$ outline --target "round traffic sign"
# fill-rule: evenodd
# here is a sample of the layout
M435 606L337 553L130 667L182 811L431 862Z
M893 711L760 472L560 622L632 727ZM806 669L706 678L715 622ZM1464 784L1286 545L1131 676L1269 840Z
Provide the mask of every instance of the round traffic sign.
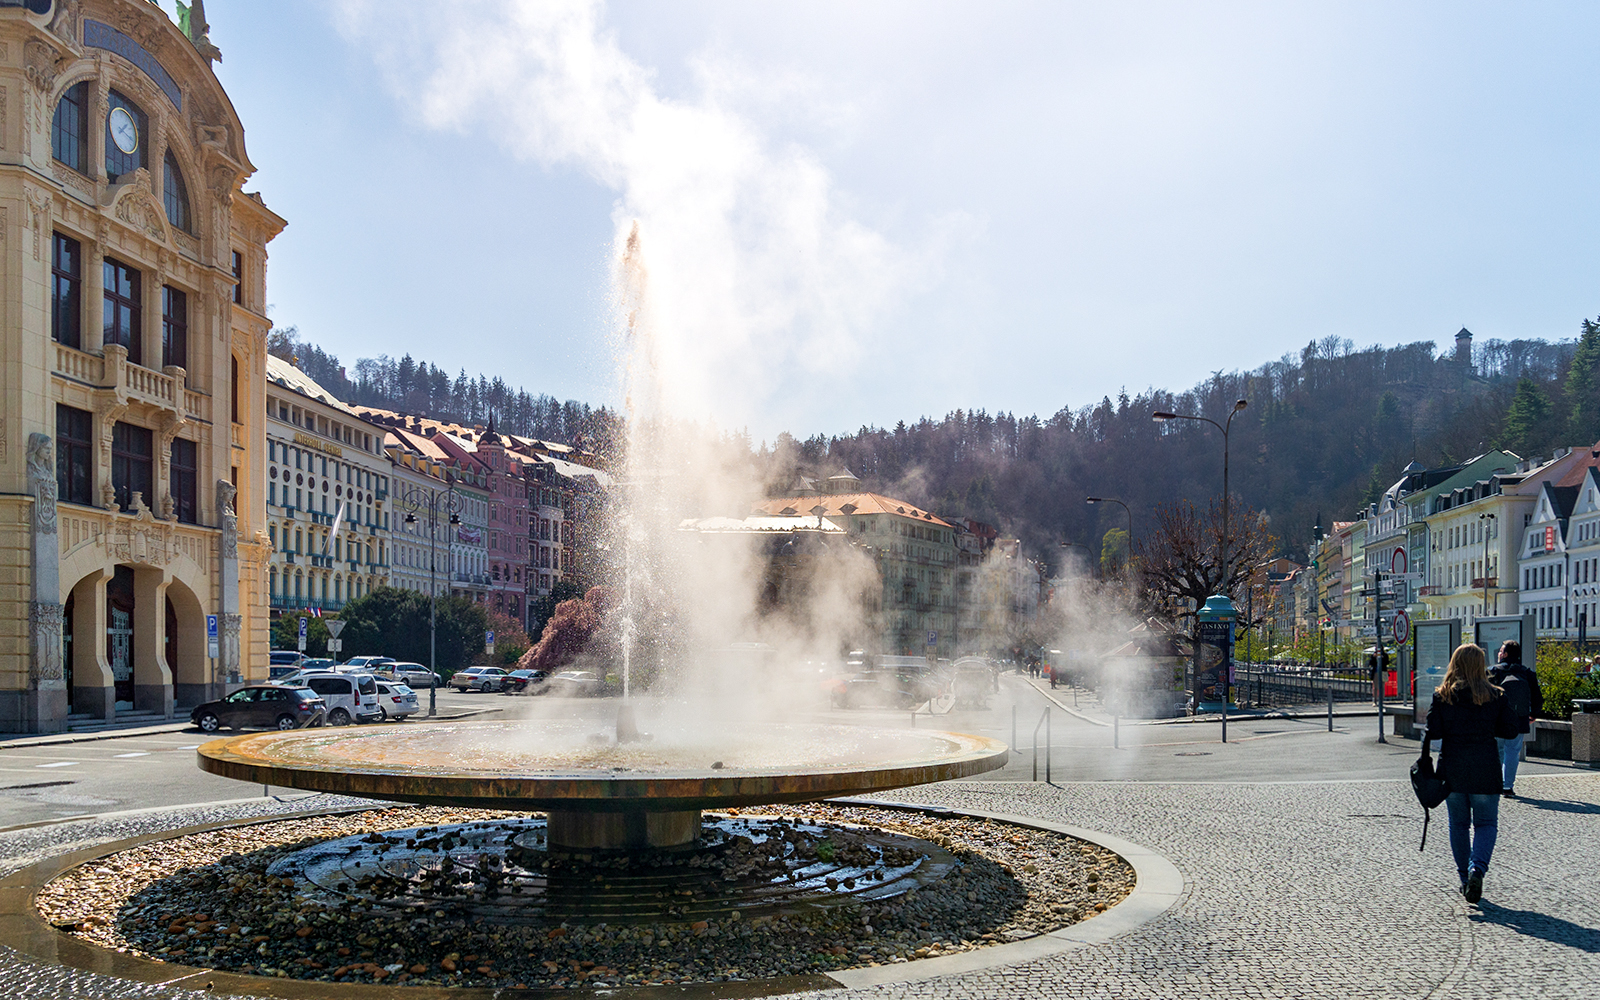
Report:
M1392 552L1391 563L1391 572L1398 574L1403 574L1407 572L1408 568L1408 560L1405 548L1397 546Z
M1393 623L1393 638L1397 644L1404 644L1409 640L1410 628L1409 616L1403 611L1398 611L1395 616Z

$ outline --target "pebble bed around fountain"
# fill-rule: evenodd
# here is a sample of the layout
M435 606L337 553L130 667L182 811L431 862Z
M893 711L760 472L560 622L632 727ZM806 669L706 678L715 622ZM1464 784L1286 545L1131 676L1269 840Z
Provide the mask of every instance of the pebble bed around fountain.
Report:
M1068 925L1116 904L1134 886L1132 868L1110 851L1058 834L981 819L938 817L889 809L817 804L730 812L712 826L727 838L710 885L732 873L750 885L794 889L785 872L851 865L857 886L819 881L809 899L771 897L715 915L681 911L670 892L660 898L664 914L638 913L603 920L530 913L501 921L512 893L505 879L471 878L476 890L424 908L389 871L363 886L343 880L359 869L337 865L308 872L304 851L346 837L358 848L339 857L382 857L425 849L475 864L483 856L470 831L496 831L513 851L524 850L509 833L525 816L438 807L400 808L224 829L141 846L66 873L41 891L35 902L46 919L102 947L192 966L322 981L556 987L710 982L794 975L905 961L1015 940ZM601 867L592 876L600 889L619 872ZM407 862L399 867L440 875L441 867ZM800 857L786 867L774 863L783 854Z

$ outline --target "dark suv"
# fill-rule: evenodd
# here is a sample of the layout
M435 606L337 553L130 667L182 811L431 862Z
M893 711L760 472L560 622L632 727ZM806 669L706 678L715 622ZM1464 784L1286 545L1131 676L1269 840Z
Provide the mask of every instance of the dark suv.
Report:
M309 688L278 685L258 685L239 689L219 700L202 704L192 711L190 720L204 732L213 733L222 728L264 728L284 730L321 725L325 722L326 702Z

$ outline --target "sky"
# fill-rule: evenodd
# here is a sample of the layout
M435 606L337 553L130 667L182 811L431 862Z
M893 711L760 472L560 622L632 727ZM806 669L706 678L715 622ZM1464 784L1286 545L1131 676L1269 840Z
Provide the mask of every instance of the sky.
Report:
M1568 338L1600 310L1597 85L1591 52L1600 5L1443 3L806 3L457 0L212 0L206 11L224 60L215 69L242 119L256 175L246 184L290 223L269 248L270 316L345 360L388 353L506 378L535 392L617 406L632 398L617 374L630 337L647 338L663 407L755 435L837 433L966 408L1045 415L1150 387L1185 389L1215 370L1250 369L1331 334L1365 345L1452 340L1463 325L1480 338ZM621 246L636 225L645 280L619 285Z

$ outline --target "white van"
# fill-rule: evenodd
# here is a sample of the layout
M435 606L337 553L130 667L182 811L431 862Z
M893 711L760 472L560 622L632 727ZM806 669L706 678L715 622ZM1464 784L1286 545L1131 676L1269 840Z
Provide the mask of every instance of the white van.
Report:
M382 719L384 712L380 705L376 679L371 674L350 674L327 672L306 675L296 680L296 685L307 687L323 698L327 705L326 716L328 724L336 726L349 725L352 721L362 723Z

